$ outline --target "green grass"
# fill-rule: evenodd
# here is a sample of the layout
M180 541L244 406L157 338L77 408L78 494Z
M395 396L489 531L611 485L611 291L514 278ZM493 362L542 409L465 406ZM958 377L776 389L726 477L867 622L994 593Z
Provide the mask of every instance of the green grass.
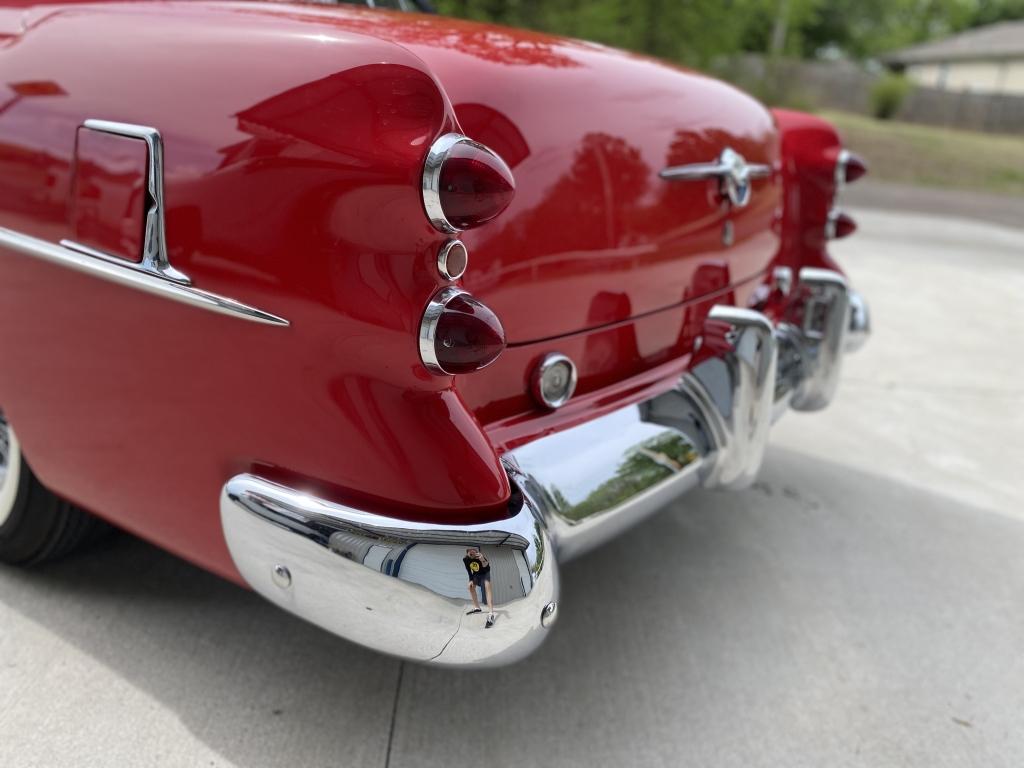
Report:
M826 111L820 114L836 124L846 146L864 156L868 161L872 178L939 187L982 191L1001 194L1024 196L1024 138L882 120L842 112Z

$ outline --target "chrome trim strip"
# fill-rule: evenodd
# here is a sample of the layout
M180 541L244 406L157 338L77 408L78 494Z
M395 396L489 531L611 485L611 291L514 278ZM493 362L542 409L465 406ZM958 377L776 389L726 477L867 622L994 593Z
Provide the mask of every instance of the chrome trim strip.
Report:
M62 241L62 245L90 255L116 259L125 266L154 274L162 278L187 285L192 284L188 276L173 267L170 263L167 252L163 195L164 191L163 160L163 143L159 131L152 127L87 118L82 125L88 129L109 134L144 140L147 146L147 189L149 204L146 213L141 263L135 263L109 256L72 241Z
M543 641L556 613L559 590L558 570L550 537L524 496L510 518L483 524L459 526L411 522L362 511L243 473L230 479L223 488L220 501L221 522L229 550L239 572L256 592L283 608L334 633L379 651L432 664L480 668L511 663L529 654ZM469 614L469 577L462 559L467 547L479 547L489 562L495 626L486 627L487 606L481 614Z
M236 318L278 326L288 326L289 322L283 318L232 299L169 280L154 273L138 270L125 269L122 264L84 254L73 249L0 227L0 245L13 251L96 277L123 286L135 289L177 302Z
M61 239L58 244L63 247L93 258L102 260L122 268L132 270L170 280L176 283L187 286L191 285L191 279L174 279L163 275L141 262L134 262L90 247L69 239Z
M452 299L468 292L453 286L441 289L432 297L425 310L419 329L418 342L421 361L432 372L444 375L450 375L443 368L437 358L434 345L438 322L445 307Z
M440 202L440 176L442 167L452 148L460 143L470 143L482 150L490 152L487 148L461 134L452 132L441 136L430 146L425 160L422 178L422 194L424 206L428 219L436 229L447 234L455 234L462 231L447 220Z
M748 164L742 155L727 146L721 153L717 161L666 167L658 173L661 178L670 181L689 181L713 179L719 179L721 193L737 207L744 207L749 203L751 192L750 179L771 177L773 171L772 166L765 164Z

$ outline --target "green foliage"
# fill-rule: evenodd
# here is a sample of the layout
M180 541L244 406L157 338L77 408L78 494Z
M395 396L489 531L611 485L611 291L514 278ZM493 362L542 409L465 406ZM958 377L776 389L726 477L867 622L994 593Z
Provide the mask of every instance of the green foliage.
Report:
M895 116L912 86L905 76L889 73L877 80L872 87L870 94L871 113L877 118L885 120L890 119Z
M755 7L766 5L770 0L640 0L563 0L559 2L536 0L437 0L438 11L458 16L547 31L647 53L663 58L693 64L703 64L723 50L735 50L740 47L744 26L736 20L750 14Z
M573 506L557 487L551 491L561 515L571 520L578 521L610 510L672 476L699 458L691 442L678 435L665 434L647 440L625 457L614 475L591 492L585 499Z
M450 15L529 28L595 41L697 66L706 66L717 57L741 51L811 57L826 49L837 49L854 58L866 58L973 26L1005 19L1024 18L1024 0L435 0L440 12Z

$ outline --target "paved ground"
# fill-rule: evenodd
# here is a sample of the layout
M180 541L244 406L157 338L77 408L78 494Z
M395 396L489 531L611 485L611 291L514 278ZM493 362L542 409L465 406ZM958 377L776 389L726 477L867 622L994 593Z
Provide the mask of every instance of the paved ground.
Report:
M947 217L951 216L988 222L1008 227L1024 227L1024 197L954 189L949 189L879 181L868 177L849 187L843 193L844 203L854 206L891 211L903 211Z
M848 366L838 402L821 415L789 415L778 426L761 482L744 494L697 493L611 545L567 566L559 630L534 658L510 669L476 674L430 670L380 657L335 639L145 544L123 538L101 553L30 572L0 568L0 765L7 766L462 766L830 766L1018 767L1024 764L1024 441L1024 252L1023 232L955 220L863 213L861 234L837 249L875 309L876 337Z

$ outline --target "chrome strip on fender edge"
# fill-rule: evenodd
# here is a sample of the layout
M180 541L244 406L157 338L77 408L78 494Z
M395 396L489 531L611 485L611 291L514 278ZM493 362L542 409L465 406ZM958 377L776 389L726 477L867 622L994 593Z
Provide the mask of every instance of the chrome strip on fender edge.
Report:
M124 268L119 265L49 242L5 228L0 226L0 246L30 256L127 287L142 291L166 299L236 318L276 326L288 326L289 322L283 318L229 298L171 281L146 272Z

